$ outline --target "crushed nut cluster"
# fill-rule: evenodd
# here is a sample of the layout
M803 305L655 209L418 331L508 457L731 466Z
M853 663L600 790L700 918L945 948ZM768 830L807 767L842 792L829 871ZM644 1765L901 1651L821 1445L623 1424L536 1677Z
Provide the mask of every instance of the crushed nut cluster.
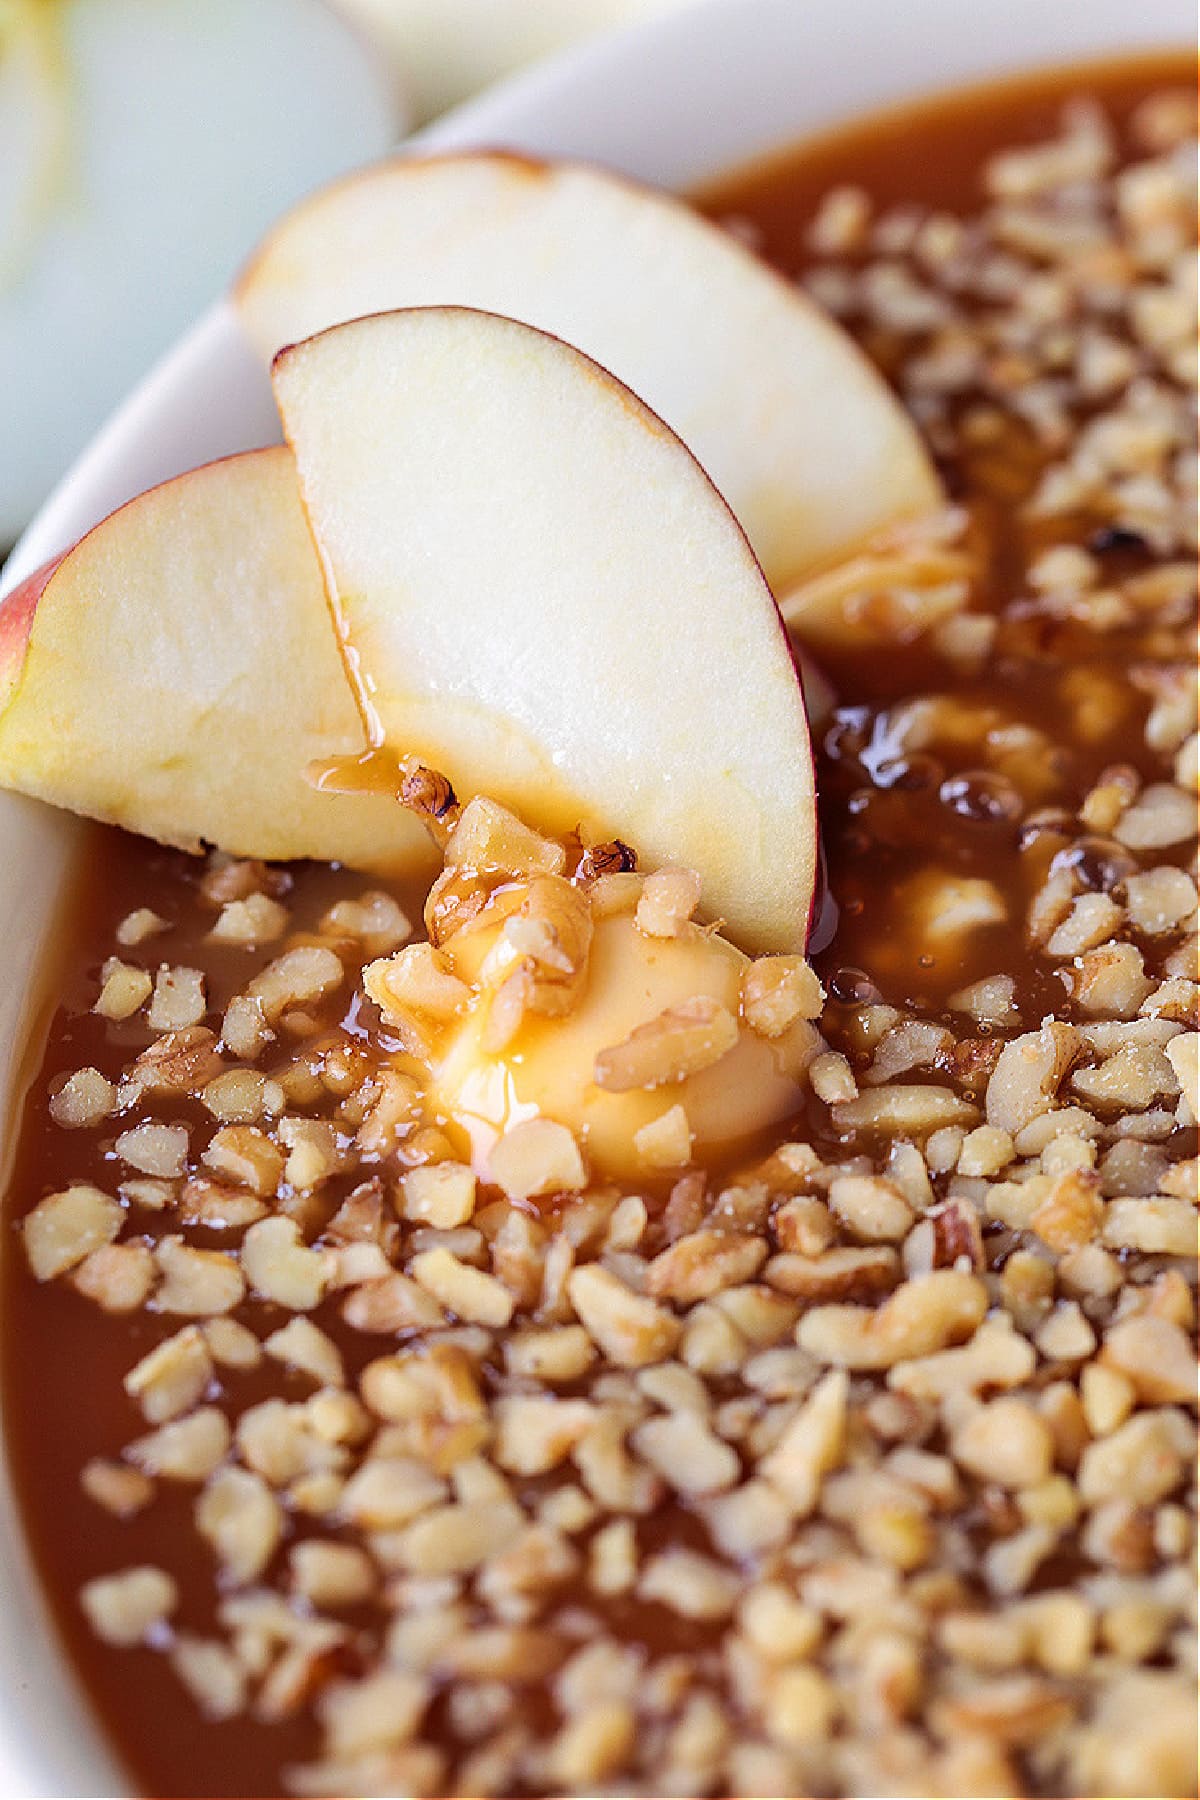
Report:
M33 1203L21 1226L31 1272L140 1327L125 1375L128 1437L81 1470L84 1493L128 1530L128 1560L98 1569L79 1599L105 1644L160 1654L209 1721L308 1722L310 1753L284 1769L287 1792L301 1794L1188 1794L1195 1784L1196 688L1185 645L1187 302L1180 110L1168 95L1134 117L1137 158L1124 166L1101 114L1073 109L1059 139L992 159L987 207L966 223L834 193L815 223L813 290L872 342L940 453L975 476L1019 422L1029 478L1010 508L1028 552L1022 598L989 612L979 591L988 533L965 516L875 553L917 557L932 605L871 606L871 560L818 607L831 653L862 654L861 626L919 651L926 685L893 705L845 707L827 721L829 779L866 835L933 765L924 796L974 850L951 863L933 851L859 918L832 856L844 924L819 981L794 957L748 964L738 1011L690 1000L597 1057L595 1081L613 1093L667 1085L726 1056L743 1030L779 1042L803 1027L802 1108L786 1129L721 1171L695 1166L685 1110L668 1104L640 1143L645 1181L602 1183L561 1121L530 1119L506 1135L483 1178L426 1102L427 1058L473 992L446 952L458 933L499 926L484 1049L502 1054L531 1017L566 1018L579 1001L596 920L620 909L652 937L688 930L701 895L687 870L638 874L624 845L569 853L485 801L446 814L446 862L418 933L393 897L356 887L310 922L280 874L216 857L178 919L142 908L121 920L93 991L121 1065L58 1071L48 1112L78 1151L78 1179ZM1055 715L1010 716L991 672L1048 620L1064 633ZM169 1491L190 1497L175 1567L139 1556L138 1523ZM1140 559L1109 578L1097 531L1135 537ZM198 1558L214 1577L206 1614L184 1598ZM161 959L166 932L195 946L195 964ZM1133 731L1137 757L1109 761L1110 738ZM1132 680L1113 679L1114 636Z
M1197 520L1194 407L1196 371L1195 105L1189 93L1169 91L1151 98L1134 117L1125 147L1101 105L1081 100L1066 106L1059 137L995 155L983 169L987 205L967 219L912 205L876 213L866 192L849 186L831 191L811 227L805 284L814 297L852 330L891 376L934 450L955 468L969 505L889 534L880 546L784 603L793 618L813 616L813 638L876 643L924 635L925 648L952 664L970 667L1041 620L1072 624L1095 636L1186 627L1192 615ZM986 537L996 523L994 503L1015 498L1020 535L1046 553L1028 558L1025 589L1002 616L969 612L970 579L961 537ZM1154 564L1113 570L1113 552L1149 548ZM1071 704L1092 713L1102 736L1104 699L1076 691ZM1002 529L1009 536L1015 520L1006 505ZM1155 678L1152 652L1141 683Z

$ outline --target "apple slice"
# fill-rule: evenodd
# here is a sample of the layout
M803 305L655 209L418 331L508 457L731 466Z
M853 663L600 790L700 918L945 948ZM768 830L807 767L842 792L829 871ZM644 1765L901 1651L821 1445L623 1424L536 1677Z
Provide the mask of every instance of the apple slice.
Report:
M391 79L354 28L323 0L0 0L0 387L6 422L0 438L0 549L14 538L57 478L128 388L220 288L246 247L283 208L323 181L390 147L403 127Z
M485 792L547 830L626 838L653 862L676 861L700 870L706 902L751 949L803 946L814 885L816 834L812 763L802 694L778 611L742 531L688 450L629 390L576 349L519 323L467 309L431 307L346 323L282 353L275 363L275 389L342 633L352 646L373 739L445 770L461 798Z
M632 388L690 447L737 515L777 596L818 565L834 562L882 526L940 504L940 486L913 426L882 380L848 336L802 295L723 231L671 197L594 168L483 153L389 161L345 179L297 207L270 234L240 279L234 296L245 328L263 356L336 323L374 312L430 304L461 304L521 319L578 346Z
M345 10L368 30L391 59L398 79L411 101L416 122L424 122L518 68L601 31L686 3L690 0L340 0Z
M0 603L0 784L192 851L209 842L234 853L272 858L313 857L384 869L432 866L432 850L425 830L392 800L319 794L303 778L308 759L361 751L362 730L331 626L322 579L298 497L293 460L285 448L246 453L183 475L132 500Z

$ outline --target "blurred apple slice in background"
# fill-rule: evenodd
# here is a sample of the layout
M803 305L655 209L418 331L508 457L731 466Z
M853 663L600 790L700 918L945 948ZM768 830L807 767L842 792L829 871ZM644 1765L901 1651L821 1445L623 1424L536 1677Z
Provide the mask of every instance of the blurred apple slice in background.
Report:
M890 390L848 336L807 299L727 234L672 197L588 166L540 163L502 154L468 153L428 159L393 159L352 176L301 204L270 233L236 286L236 300L245 328L263 356L343 320L402 307L454 303L515 317L576 345L634 390L687 444L735 511L777 596L817 566L834 562L883 526L938 506L941 490L920 438Z
M209 842L234 853L281 859L312 857L397 872L436 866L425 829L392 800L316 793L303 776L308 760L362 751L362 727L332 629L322 578L298 495L292 456L282 447L239 455L183 475L131 501L0 603L0 784L192 851Z
M812 763L802 694L779 613L743 533L688 449L631 392L579 351L517 322L462 308L430 308L360 319L288 349L274 363L275 390L340 625L363 681L374 740L445 770L461 798L486 792L542 828L627 838L651 864L673 860L700 871L705 904L748 949L803 948L814 887L817 840Z
M415 123L421 123L522 66L597 33L687 4L690 0L338 0L344 11L363 25L390 56L412 106Z
M0 444L0 549L14 538L70 461L133 382L228 279L247 245L282 208L319 182L387 149L403 128L390 77L355 29L320 0L4 0L0 7L0 382L5 418Z
M34 245L40 220L62 178L62 165L69 122L59 94L53 32L38 22L47 13L44 5L36 10L0 8L0 292L15 281Z

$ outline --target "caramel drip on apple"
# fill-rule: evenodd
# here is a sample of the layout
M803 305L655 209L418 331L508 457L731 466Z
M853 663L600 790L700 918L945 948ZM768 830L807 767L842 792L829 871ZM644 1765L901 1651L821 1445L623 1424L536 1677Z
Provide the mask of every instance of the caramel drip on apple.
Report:
M424 765L416 757L403 757L387 746L379 746L355 755L345 755L311 761L305 771L306 780L319 791L337 794L375 795L393 798L420 817L441 849L462 812L452 784L445 775Z

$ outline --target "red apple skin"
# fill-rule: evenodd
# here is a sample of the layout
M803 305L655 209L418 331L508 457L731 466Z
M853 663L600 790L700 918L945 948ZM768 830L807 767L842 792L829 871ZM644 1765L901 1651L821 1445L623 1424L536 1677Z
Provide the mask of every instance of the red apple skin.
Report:
M0 601L0 712L8 704L20 676L37 606L52 577L70 551L65 551L43 565Z
M552 834L573 828L564 815L627 838L652 862L679 862L699 870L706 907L726 920L729 939L751 953L804 950L813 924L819 833L808 708L790 634L741 521L674 429L602 364L550 332L478 308L442 305L378 313L330 327L275 354L271 371L285 435L299 463L300 492L326 568L327 591L342 640L356 652L356 672L372 681L360 704L376 741L417 750L431 766L445 769L460 797L487 794ZM417 601L435 615L424 572L439 566L445 544L426 545L413 573L409 563L420 516L392 543L394 521L412 500L412 488L389 510L375 494L373 517L331 503L331 481L344 493L366 493L379 470L395 483L399 444L412 458L416 489L431 469L428 448L411 435L414 386L406 387L405 408L391 414L398 364L412 368L412 382L424 381L449 341L466 345L453 364L458 377L438 387L439 405L455 419L455 432L442 431L447 479L479 481L480 416L466 408L461 356L476 356L511 383L516 355L532 360L521 400L529 411L529 382L556 366L573 404L612 409L639 454L670 455L704 526L705 544L717 544L744 588L756 638L757 668L773 696L778 768L763 778L773 844L762 878L754 868L734 869L740 839L703 796L666 836L649 793L631 790L626 770L614 769L608 790L562 746L578 747L558 683L557 705L533 719L518 715L517 745L530 735L542 750L561 748L534 784L521 753L511 757L506 730L493 731L485 753L478 734L448 735L448 710L432 719L414 703L414 693L439 693L444 685L443 638L432 634L432 671L398 651ZM485 660L476 641L462 645L471 675L456 667L452 679L503 724L510 715L496 668L506 668L510 645L493 639ZM380 572L380 518L386 518L390 567L410 571L394 588ZM387 343L388 383L363 381L363 373ZM678 732L668 752L677 778L694 779L694 765L678 754ZM373 597L363 593L362 545L371 546ZM648 546L667 542L656 518L643 523ZM364 452L372 429L389 434L389 447ZM578 623L596 631L595 611L581 607ZM431 341L440 355L415 355L420 338ZM520 624L520 591L505 592ZM614 704L637 689L635 669ZM465 601L483 590L477 581L460 589ZM344 427L354 406L363 410L352 431ZM461 636L462 611L445 606ZM726 632L731 644L745 620L738 618ZM702 676L702 704L711 704L711 687ZM523 668L538 667L535 643ZM612 742L598 746L612 764ZM786 804L772 780L786 784ZM334 526L338 555L326 536ZM339 589L354 597L351 611Z
M384 873L432 868L434 851L420 822L377 795L334 802L314 794L302 776L308 762L361 751L363 736L330 621L320 569L302 513L290 453L276 447L229 456L173 478L126 502L0 601L0 785L195 853L208 842L233 854L284 860L308 856ZM252 609L237 603L247 587L258 596Z

